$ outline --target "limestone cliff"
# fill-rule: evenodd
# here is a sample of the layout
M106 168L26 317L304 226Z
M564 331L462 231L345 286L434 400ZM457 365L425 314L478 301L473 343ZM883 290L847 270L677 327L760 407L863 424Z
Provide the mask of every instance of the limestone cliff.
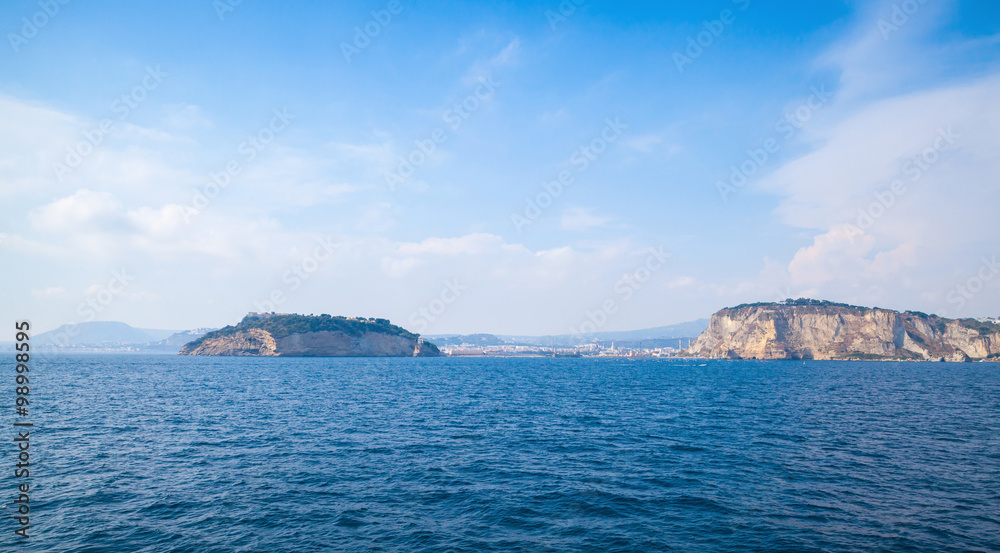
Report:
M434 344L420 340L419 336L394 325L383 319L372 319L319 316L257 314L253 312L236 326L228 326L187 344L179 352L183 355L249 356L311 356L316 357L337 356L382 357L438 356L440 352Z
M713 358L772 359L895 359L965 361L973 359L1000 360L1000 326L968 319L954 320L916 312L901 313L885 309L872 309L812 300L794 300L790 302L753 304L724 309L713 315L707 330L693 342L687 353L696 356Z

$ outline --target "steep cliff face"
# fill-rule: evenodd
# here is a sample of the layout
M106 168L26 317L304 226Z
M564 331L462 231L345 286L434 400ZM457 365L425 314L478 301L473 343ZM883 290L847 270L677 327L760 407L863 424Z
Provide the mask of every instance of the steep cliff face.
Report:
M1000 327L971 320L952 320L920 313L903 313L882 309L872 309L816 302L816 305L757 304L721 310L712 317L708 329L692 343L687 353L710 358L774 359L907 359L965 361L971 359L1000 358Z
M248 329L225 336L205 339L196 346L192 346L193 342L184 345L180 351L180 355L250 356L276 356L276 342L269 332L259 329Z
M249 356L309 356L316 357L339 356L380 357L439 356L440 352L434 344L425 342L416 335L381 320L377 323L369 324L374 320L288 315L262 316L252 314L235 327L228 327L208 334L200 339L185 345L179 353L185 355Z

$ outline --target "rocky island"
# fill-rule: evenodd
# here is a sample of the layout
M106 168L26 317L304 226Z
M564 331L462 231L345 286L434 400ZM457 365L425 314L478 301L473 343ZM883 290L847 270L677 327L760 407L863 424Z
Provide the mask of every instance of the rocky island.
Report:
M693 356L718 359L805 359L828 360L841 359L964 361L981 360L1000 361L1000 325L971 319L950 319L918 312L899 312L887 309L860 307L817 300L799 299L776 303L747 304L721 310L712 316L707 330L696 339L686 353Z
M214 331L184 345L179 354L184 355L241 356L375 357L432 357L442 355L435 345L400 327L393 325L386 319L351 318L327 315L311 316L293 314L249 313L239 324Z

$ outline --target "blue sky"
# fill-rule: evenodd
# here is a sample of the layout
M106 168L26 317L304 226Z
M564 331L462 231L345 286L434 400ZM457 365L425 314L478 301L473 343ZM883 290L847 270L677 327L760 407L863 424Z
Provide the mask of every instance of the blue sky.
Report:
M617 3L592 1L479 3L361 2L348 6L316 2L180 1L150 4L9 1L0 8L0 126L0 245L2 310L44 329L85 320L121 320L140 327L179 329L230 324L254 309L386 317L416 332L566 333L575 330L620 330L663 325L704 317L725 305L803 296L960 316L1000 315L998 148L1000 144L1000 11L993 2L813 2Z

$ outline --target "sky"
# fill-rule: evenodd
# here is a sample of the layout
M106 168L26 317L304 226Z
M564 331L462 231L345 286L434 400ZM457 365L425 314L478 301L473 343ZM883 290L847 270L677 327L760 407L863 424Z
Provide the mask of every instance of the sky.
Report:
M1000 316L1000 6L988 0L621 2L414 2L403 0L343 3L246 0L180 0L141 3L59 0L10 0L0 9L0 262L0 309L7 320L31 320L38 331L93 320L122 321L140 328L183 329L232 325L251 310L382 317L418 333L560 334L647 328L703 318L728 305L803 297L961 317Z

